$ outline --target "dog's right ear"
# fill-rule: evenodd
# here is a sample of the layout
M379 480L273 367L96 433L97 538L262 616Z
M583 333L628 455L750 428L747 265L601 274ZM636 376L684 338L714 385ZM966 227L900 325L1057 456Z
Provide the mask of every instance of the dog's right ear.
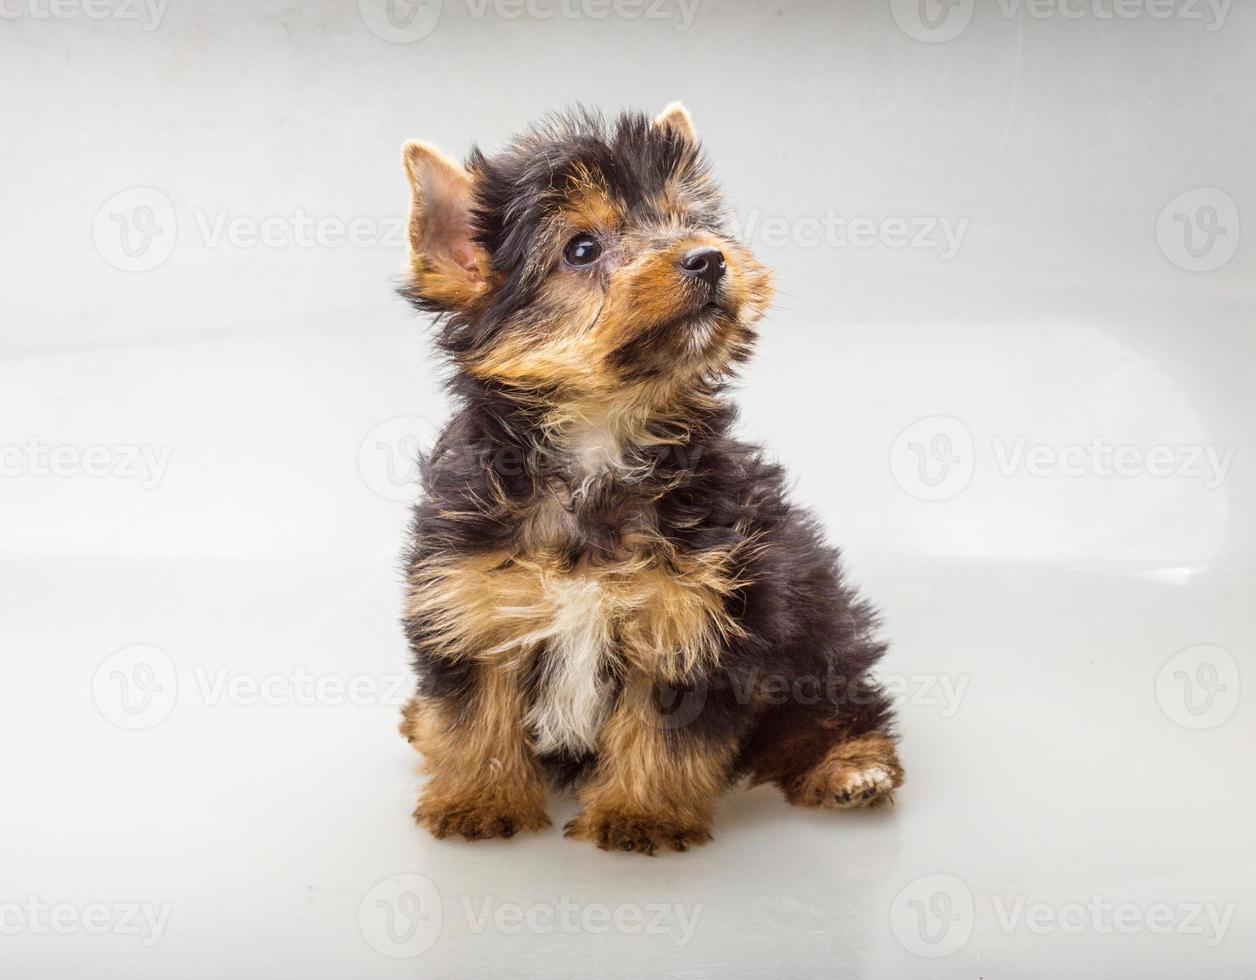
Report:
M437 311L454 312L465 309L482 293L486 285L489 268L488 256L473 237L470 210L472 205L473 177L429 143L410 141L403 146L403 161L411 188L411 206L409 220L409 244L411 275L410 293L426 307Z

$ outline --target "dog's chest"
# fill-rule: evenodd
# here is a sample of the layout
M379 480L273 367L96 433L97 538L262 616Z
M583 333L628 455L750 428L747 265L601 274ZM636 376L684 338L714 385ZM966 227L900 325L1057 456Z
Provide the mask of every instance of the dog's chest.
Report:
M609 600L598 577L559 577L549 583L551 614L543 644L539 651L541 662L534 700L526 720L540 753L561 753L577 756L596 750L600 732L611 707L614 687L611 672L613 625Z
M602 514L574 502L570 487L564 484L533 509L530 546L540 553L567 555L571 565L549 569L540 579L544 597L539 604L544 618L536 654L540 659L534 698L526 720L538 752L577 756L596 751L602 727L613 706L617 620L623 613L621 598L631 560L623 551L624 515ZM596 461L581 477L596 479L600 468ZM588 560L593 553L600 555L595 566Z
M511 550L477 554L414 571L410 613L429 627L433 643L447 656L535 666L525 721L538 752L578 756L597 751L603 727L612 713L620 679L631 671L669 682L685 678L700 663L717 661L722 640L737 633L726 599L738 586L737 561L728 549L686 552L660 534L651 498L615 482L579 485L558 480L515 519L521 521Z

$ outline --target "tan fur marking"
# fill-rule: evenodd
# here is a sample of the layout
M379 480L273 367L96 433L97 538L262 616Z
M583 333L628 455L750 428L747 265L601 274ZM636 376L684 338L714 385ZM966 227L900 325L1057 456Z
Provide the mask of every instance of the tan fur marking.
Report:
M646 675L635 672L627 680L617 707L604 729L598 767L593 779L579 794L584 810L565 827L567 836L591 840L604 849L636 850L651 854L663 847L682 850L710 839L710 828L715 801L722 789L736 750L732 740L716 743L688 739L669 729L654 705L653 684Z
M539 552L529 557L501 552L438 559L412 570L405 615L423 621L429 650L451 660L474 659L521 666L527 654L549 638L571 584L583 581L598 585L608 635L620 636L622 655L628 663L665 680L680 681L700 665L716 665L723 640L742 635L740 627L724 606L728 595L746 583L734 573L748 547L692 553L665 552L662 540L649 536L633 542L632 550L597 563L583 561L570 568L557 552Z
M470 839L512 835L519 830L536 830L550 824L545 812L545 784L521 728L524 709L521 683L512 671L498 667L481 667L477 674L477 690L470 709L456 717L445 703L415 698L403 710L402 732L424 757L423 769L430 775L413 816L438 838L458 834Z
M657 413L682 391L692 390L694 377L726 367L730 357L748 344L749 326L764 314L772 295L770 274L740 244L706 233L677 234L674 230L660 227L625 236L621 254L610 266L604 289L575 274L549 276L525 322L515 323L498 341L465 365L472 374L525 389L559 385L571 396L624 404L646 400ZM702 244L721 248L728 267L723 292L728 311L712 324L712 335L704 350L692 353L650 384L627 391L621 377L609 362L610 354L648 329L678 317L696 315L706 296L690 287L675 265L683 253ZM611 220L615 207L592 191L582 197L579 207L587 212L587 223ZM671 237L670 244L660 248L654 240L658 236ZM680 204L672 207L681 218Z

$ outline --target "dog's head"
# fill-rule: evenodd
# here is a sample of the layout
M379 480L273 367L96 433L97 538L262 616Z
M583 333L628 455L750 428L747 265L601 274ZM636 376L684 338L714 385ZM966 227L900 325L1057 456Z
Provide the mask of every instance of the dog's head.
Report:
M407 142L402 155L411 186L410 275L401 292L422 309L445 315L440 344L469 375L507 388L556 396L601 397L629 390L676 390L705 381L716 381L749 353L755 323L763 314L771 296L770 275L724 228L722 200L705 163L687 111L677 102L652 121L643 114L625 114L609 125L585 111L552 119L515 139L495 157L473 150L465 169L425 142Z

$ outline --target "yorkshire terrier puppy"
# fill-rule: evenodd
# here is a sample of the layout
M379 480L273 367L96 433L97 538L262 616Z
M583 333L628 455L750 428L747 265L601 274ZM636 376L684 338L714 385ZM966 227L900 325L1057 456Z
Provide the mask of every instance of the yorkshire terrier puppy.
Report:
M730 434L736 415L724 392L735 366L747 358L771 296L770 275L725 229L723 203L685 109L677 102L653 120L633 112L610 123L583 111L546 121L490 157L474 149L463 168L427 143L409 142L402 152L411 190L409 274L400 292L420 310L439 315L438 345L451 361L456 412L423 465L423 497L415 510L408 553L405 627L419 677L417 695L403 710L402 732L423 756L428 775L414 818L436 836L503 837L547 826L547 787L576 787L582 808L565 833L610 848L650 854L709 841L715 800L730 784L772 782L799 806L841 808L887 802L902 779L888 697L869 671L883 654L872 609L843 582L836 549L825 546L817 521L788 500L782 469Z

